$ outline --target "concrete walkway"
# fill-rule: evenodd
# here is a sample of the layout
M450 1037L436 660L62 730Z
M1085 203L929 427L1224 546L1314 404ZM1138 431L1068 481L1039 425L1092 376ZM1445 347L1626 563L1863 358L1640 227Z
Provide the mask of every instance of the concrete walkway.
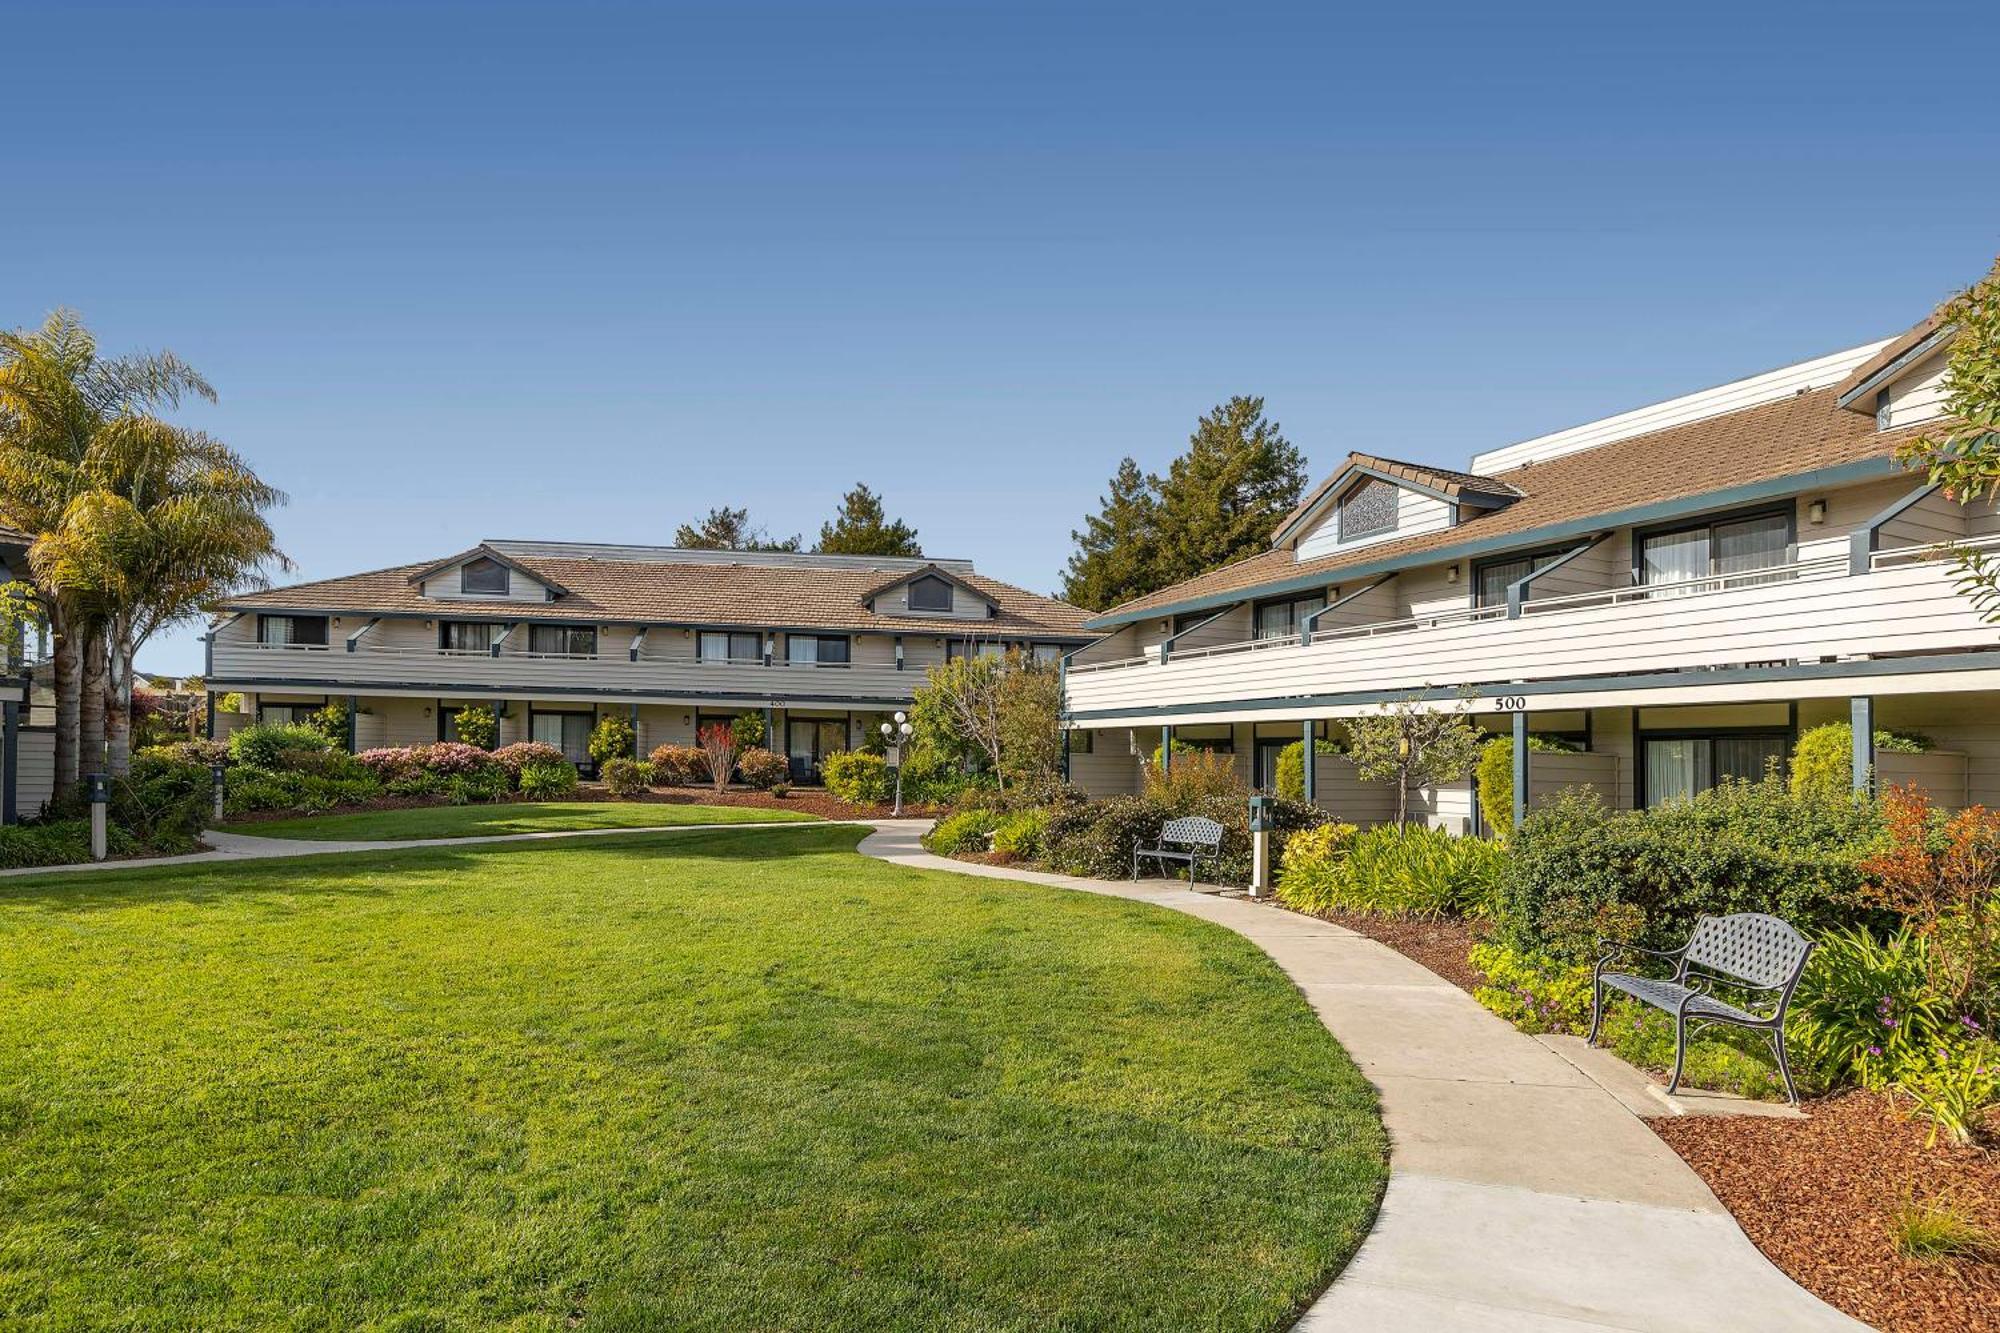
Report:
M1392 1145L1390 1181L1374 1229L1349 1267L1296 1325L1300 1333L1418 1330L1426 1332L1611 1329L1712 1333L1720 1329L1849 1331L1865 1328L1798 1287L1763 1257L1703 1183L1628 1107L1561 1054L1485 1011L1461 990L1387 947L1335 925L1256 903L1195 893L1160 880L1126 884L985 866L930 856L918 844L927 821L882 821L860 850L893 863L1036 882L1156 904L1224 925L1262 947L1290 976L1378 1090Z
M846 824L853 821L814 820L755 821L539 831L519 833L419 839L335 841L259 837L208 830L200 836L213 850L185 855L153 857L0 870L0 877L70 873L84 873L171 866L189 866L247 860L438 847L450 847L629 834L817 828Z

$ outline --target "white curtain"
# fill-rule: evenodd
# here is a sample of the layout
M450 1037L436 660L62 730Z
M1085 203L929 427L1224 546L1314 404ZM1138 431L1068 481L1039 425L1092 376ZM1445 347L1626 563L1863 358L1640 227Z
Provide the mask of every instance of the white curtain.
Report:
M1671 800L1686 799L1712 785L1710 744L1705 738L1655 739L1646 741L1646 794L1648 806L1655 806Z

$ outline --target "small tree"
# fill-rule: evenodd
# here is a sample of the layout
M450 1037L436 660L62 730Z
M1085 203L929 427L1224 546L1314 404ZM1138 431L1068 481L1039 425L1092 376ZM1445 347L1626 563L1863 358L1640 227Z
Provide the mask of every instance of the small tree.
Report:
M495 748L498 738L498 722L493 708L485 705L473 705L461 709L455 714L454 725L457 739L465 744L488 750ZM344 717L342 723L343 730L341 739L344 744Z
M1908 466L1921 470L1961 505L2000 496L2000 258L1983 278L1949 301L1940 313L1940 326L1953 329L1943 384L1945 416L1939 427L1899 448L1897 457ZM1958 553L1959 587L1987 619L2000 619L2000 563L1991 552L1965 550Z
M636 734L631 720L624 715L615 713L602 716L593 729L587 741L587 751L592 759L600 768L612 759L634 757L636 753Z
M699 730L698 741L707 763L709 777L714 791L718 794L725 792L736 767L740 747L731 726L720 723L713 723Z
M1349 753L1362 780L1395 782L1397 824L1406 823L1409 792L1465 779L1477 761L1482 735L1469 719L1471 696L1464 692L1450 709L1433 708L1415 693L1393 705L1384 705L1378 714L1349 721Z
M998 718L1000 766L1007 779L1031 788L1051 781L1059 774L1062 751L1062 733L1060 720L1061 678L1056 668L1012 653L1006 663L1001 679Z
M336 700L309 714L306 723L322 734L337 748L344 749L348 746L349 714L346 703ZM468 743L478 744L468 739ZM465 739L461 732L461 739Z
M981 655L968 655L930 668L925 685L916 690L912 708L912 722L916 735L916 748L929 750L951 759L978 758L994 773L1004 791L1007 776L1003 770L1002 720L1007 664L1003 660Z

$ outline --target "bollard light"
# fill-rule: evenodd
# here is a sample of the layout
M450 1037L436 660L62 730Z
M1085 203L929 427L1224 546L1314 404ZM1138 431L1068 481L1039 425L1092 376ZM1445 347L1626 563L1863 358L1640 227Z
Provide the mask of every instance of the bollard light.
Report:
M96 861L105 860L108 854L107 812L108 786L105 776L101 774L90 774L87 779L87 793L90 815L90 842L92 859Z
M211 767L213 818L218 825L224 820L226 781L226 771L223 763L217 762Z

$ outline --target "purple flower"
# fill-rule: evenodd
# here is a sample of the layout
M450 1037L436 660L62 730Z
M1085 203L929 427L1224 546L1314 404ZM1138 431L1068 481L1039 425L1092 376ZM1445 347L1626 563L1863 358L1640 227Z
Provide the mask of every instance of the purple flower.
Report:
M1898 1021L1892 1018L1885 1018L1883 1021L1885 1028L1894 1031L1898 1026Z
M1969 1030L1975 1032L1980 1032L1984 1030L1981 1026L1971 1015L1961 1015L1960 1023Z
M1881 1047L1872 1045L1867 1048L1869 1055L1879 1057L1883 1053Z

